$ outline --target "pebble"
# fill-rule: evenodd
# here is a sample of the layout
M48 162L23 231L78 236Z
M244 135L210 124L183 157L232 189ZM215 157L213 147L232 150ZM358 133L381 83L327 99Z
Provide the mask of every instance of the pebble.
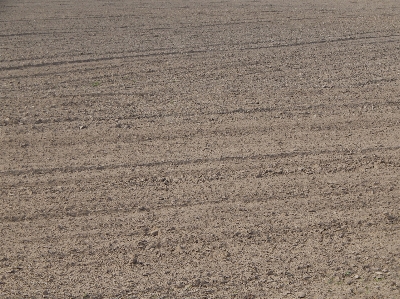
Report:
M359 279L361 277L358 275L354 275L354 279Z
M305 298L306 296L305 292L299 292L297 295L298 298Z
M158 247L159 247L158 243L156 242L152 242L148 244L147 248L148 250L157 248Z
M191 285L193 287L199 287L201 283L202 282L198 279L197 279L193 281Z
M176 285L177 288L182 288L186 285L182 282L177 282Z
M143 249L147 247L148 243L146 240L140 240L139 242L138 240L137 246L139 249Z
M139 256L135 255L131 257L131 262L130 260L131 265L135 265L138 264L138 257Z
M287 291L283 292L283 294L284 296L289 295L292 293L290 291Z
M185 249L185 247L180 245L177 245L176 250L176 252L180 254L180 253L184 253Z

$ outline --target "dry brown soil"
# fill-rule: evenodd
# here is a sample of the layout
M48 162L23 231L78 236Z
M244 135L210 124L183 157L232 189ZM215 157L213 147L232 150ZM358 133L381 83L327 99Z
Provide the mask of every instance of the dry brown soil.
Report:
M112 0L4 1L0 1L0 152L0 298L315 298L400 298L400 3L396 0L371 1L230 0L226 1L196 0Z

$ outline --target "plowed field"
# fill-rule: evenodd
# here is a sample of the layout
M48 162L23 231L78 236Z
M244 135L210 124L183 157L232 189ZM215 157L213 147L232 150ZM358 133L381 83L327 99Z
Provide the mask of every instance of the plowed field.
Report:
M153 0L86 1L2 0L0 7L0 298L230 298L245 299L268 298L400 298L400 3L395 0L371 1L279 0L237 1L184 0L159 1Z

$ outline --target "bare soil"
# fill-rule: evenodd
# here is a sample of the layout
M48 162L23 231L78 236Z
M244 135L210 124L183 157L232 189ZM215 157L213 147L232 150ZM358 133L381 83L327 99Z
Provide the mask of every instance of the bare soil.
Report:
M365 1L286 0L232 1L191 0L47 1L0 1L0 298L239 298L400 298L400 5L397 0Z

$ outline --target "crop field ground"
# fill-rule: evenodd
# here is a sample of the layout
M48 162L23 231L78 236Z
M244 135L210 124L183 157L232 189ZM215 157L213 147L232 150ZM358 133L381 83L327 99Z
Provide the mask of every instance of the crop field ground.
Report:
M227 298L231 299L288 298L330 299L335 298L391 299L400 298L400 2L396 0L327 1L323 0L171 0L167 1L145 0L54 0L0 0L0 298L172 298Z

